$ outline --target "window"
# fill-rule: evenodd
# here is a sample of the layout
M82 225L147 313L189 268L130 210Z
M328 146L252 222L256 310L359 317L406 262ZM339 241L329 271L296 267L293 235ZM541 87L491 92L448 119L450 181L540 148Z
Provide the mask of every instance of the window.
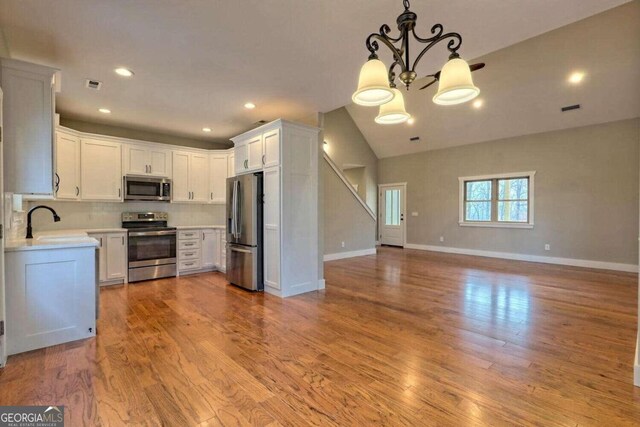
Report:
M460 213L459 224L463 226L481 226L496 227L533 228L533 200L534 178L535 172L523 172L490 176L470 177L459 177L460 193Z

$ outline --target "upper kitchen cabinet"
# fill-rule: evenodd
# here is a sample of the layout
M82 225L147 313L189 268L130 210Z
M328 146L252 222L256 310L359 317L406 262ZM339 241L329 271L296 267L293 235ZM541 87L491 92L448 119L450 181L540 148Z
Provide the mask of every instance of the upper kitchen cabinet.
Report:
M236 175L235 172L235 155L233 149L231 149L227 159L227 177L232 177Z
M121 164L122 156L122 147L120 143L97 139L89 138L81 138L81 196L83 200L100 201L122 201L122 186L123 180Z
M209 174L209 154L200 152L177 151L173 151L173 177L172 200L176 202L208 203L210 197Z
M129 175L150 176L167 178L171 177L171 151L149 145L143 145L127 144L122 147L124 152L123 161L124 174Z
M228 174L227 155L223 153L211 153L209 156L210 160L209 171L210 199L208 200L212 203L225 203L226 179Z
M80 198L81 179L80 174L81 169L80 164L80 138L76 135L58 130L56 132L55 155L55 196L57 199L76 200Z
M59 84L58 70L52 68L9 59L1 58L0 63L0 82L4 95L4 191L28 195L37 198L48 198L54 196L54 185L53 168L55 91Z
M235 174L240 174L257 171L267 167L278 166L280 163L280 129L273 129L260 132L258 127L258 130L248 132L249 136L242 136L232 139L234 143L235 165Z

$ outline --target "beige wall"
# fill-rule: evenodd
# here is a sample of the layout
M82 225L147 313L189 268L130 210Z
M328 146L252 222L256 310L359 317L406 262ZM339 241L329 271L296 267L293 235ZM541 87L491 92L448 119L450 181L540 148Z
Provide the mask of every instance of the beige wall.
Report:
M358 201L345 184L327 162L322 158L321 168L324 185L324 254L333 254L343 252L347 252L375 248L375 222ZM341 241L345 241L345 248L341 246Z
M133 139L195 148L208 149L226 149L232 146L232 142L224 143L214 142L194 139L154 132L127 128L83 121L62 117L60 119L60 125L66 127L83 132Z
M407 182L407 243L429 245L631 264L638 264L639 170L640 118L604 124L506 139L383 159L379 161L378 175L380 183ZM459 208L458 177L535 170L535 226L533 230L517 229L462 227L458 225ZM551 245L551 251L543 250L546 243ZM441 235L446 239L442 244L438 239ZM419 216L413 217L410 212L418 212Z
M362 198L375 213L377 209L377 199L378 159L346 109L343 107L324 114L324 139L327 143L325 151L339 168L344 170L345 165L360 165L365 167L363 185L364 183L363 193L367 196Z

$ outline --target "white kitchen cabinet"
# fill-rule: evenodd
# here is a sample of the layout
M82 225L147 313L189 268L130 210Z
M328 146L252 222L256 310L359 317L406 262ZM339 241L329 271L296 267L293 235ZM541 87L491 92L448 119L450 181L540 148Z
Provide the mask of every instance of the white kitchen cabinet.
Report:
M128 269L127 252L127 234L123 232L118 232L114 233L102 233L96 234L94 233L88 234L99 242L99 280L101 284L110 284L126 282Z
M227 170L228 174L227 177L232 177L236 175L235 172L235 156L233 152L233 151L228 155L227 166Z
M55 156L55 193L56 199L73 200L79 199L81 186L80 177L81 165L80 154L81 150L80 138L72 134L59 131L56 132Z
M234 153L234 176L242 174L248 171L248 150L247 141L241 141L235 144Z
M107 281L117 280L126 278L127 272L127 235L124 233L110 233L106 235L107 249L106 254L107 260L106 277Z
M209 199L209 155L205 153L193 153L190 155L189 174L189 183L192 194L192 201L194 202L207 203Z
M100 201L122 201L122 181L123 177L121 172L122 148L120 143L110 141L91 138L81 138L81 197L83 200Z
M261 169L263 165L263 138L261 134L248 139L247 144L248 157L247 164L247 171L255 171Z
M94 336L96 332L96 301L95 246L15 251L6 251L6 307L7 311L6 336L7 350L8 354L14 354Z
M143 145L127 144L123 146L123 166L124 174L129 175L149 176L160 177L171 177L171 151L149 145Z
M32 196L36 198L52 198L54 194L54 169L53 159L54 145L55 81L57 70L51 68L15 60L2 58L0 62L0 87L2 87L4 99L4 154L4 191Z
M174 202L182 202L207 203L210 197L209 184L209 155L206 153L181 151L173 151L173 180L172 197Z
M210 268L212 269L216 267L216 251L217 249L216 234L214 229L203 229L202 232L201 262L201 268Z
M264 220L263 224L264 252L264 276L265 292L282 297L286 297L320 289L323 285L319 279L318 222L318 162L320 155L318 136L319 129L282 120L276 120L232 139L238 156L238 148L246 146L249 141L262 140L263 163L270 167L260 167L264 174ZM246 156L251 157L250 150Z
M235 160L235 172L238 174L260 170L264 168L276 166L280 164L280 128L267 130L261 133L249 132L250 136L243 138L234 138Z
M226 154L214 153L209 154L210 159L209 174L210 196L209 201L212 203L225 203L226 181L228 172L227 169L228 165L227 164L228 160Z
M275 166L264 170L263 189L264 187L263 230L264 252L264 277L265 285L276 289L280 289L280 178L279 167Z
M198 273L217 270L221 271L225 271L225 259L223 242L221 242L221 235L224 235L225 231L218 228L204 228L200 229L187 229L178 231L178 271L179 275Z
M275 166L279 165L280 161L280 129L275 129L268 132L265 132L263 136L263 151L264 167L266 168Z

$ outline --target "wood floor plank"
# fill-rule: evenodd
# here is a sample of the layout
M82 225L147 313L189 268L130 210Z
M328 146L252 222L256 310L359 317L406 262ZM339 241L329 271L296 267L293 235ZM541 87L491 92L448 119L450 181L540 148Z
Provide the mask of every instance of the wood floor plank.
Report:
M632 367L637 325L637 276L632 274L382 247L376 255L325 263L326 290L284 300L230 286L219 272L102 288L98 337L9 357L8 366L0 371L0 404L64 404L67 425L231 426L378 425L543 425L548 426L637 425L640 418L640 389L632 386Z

